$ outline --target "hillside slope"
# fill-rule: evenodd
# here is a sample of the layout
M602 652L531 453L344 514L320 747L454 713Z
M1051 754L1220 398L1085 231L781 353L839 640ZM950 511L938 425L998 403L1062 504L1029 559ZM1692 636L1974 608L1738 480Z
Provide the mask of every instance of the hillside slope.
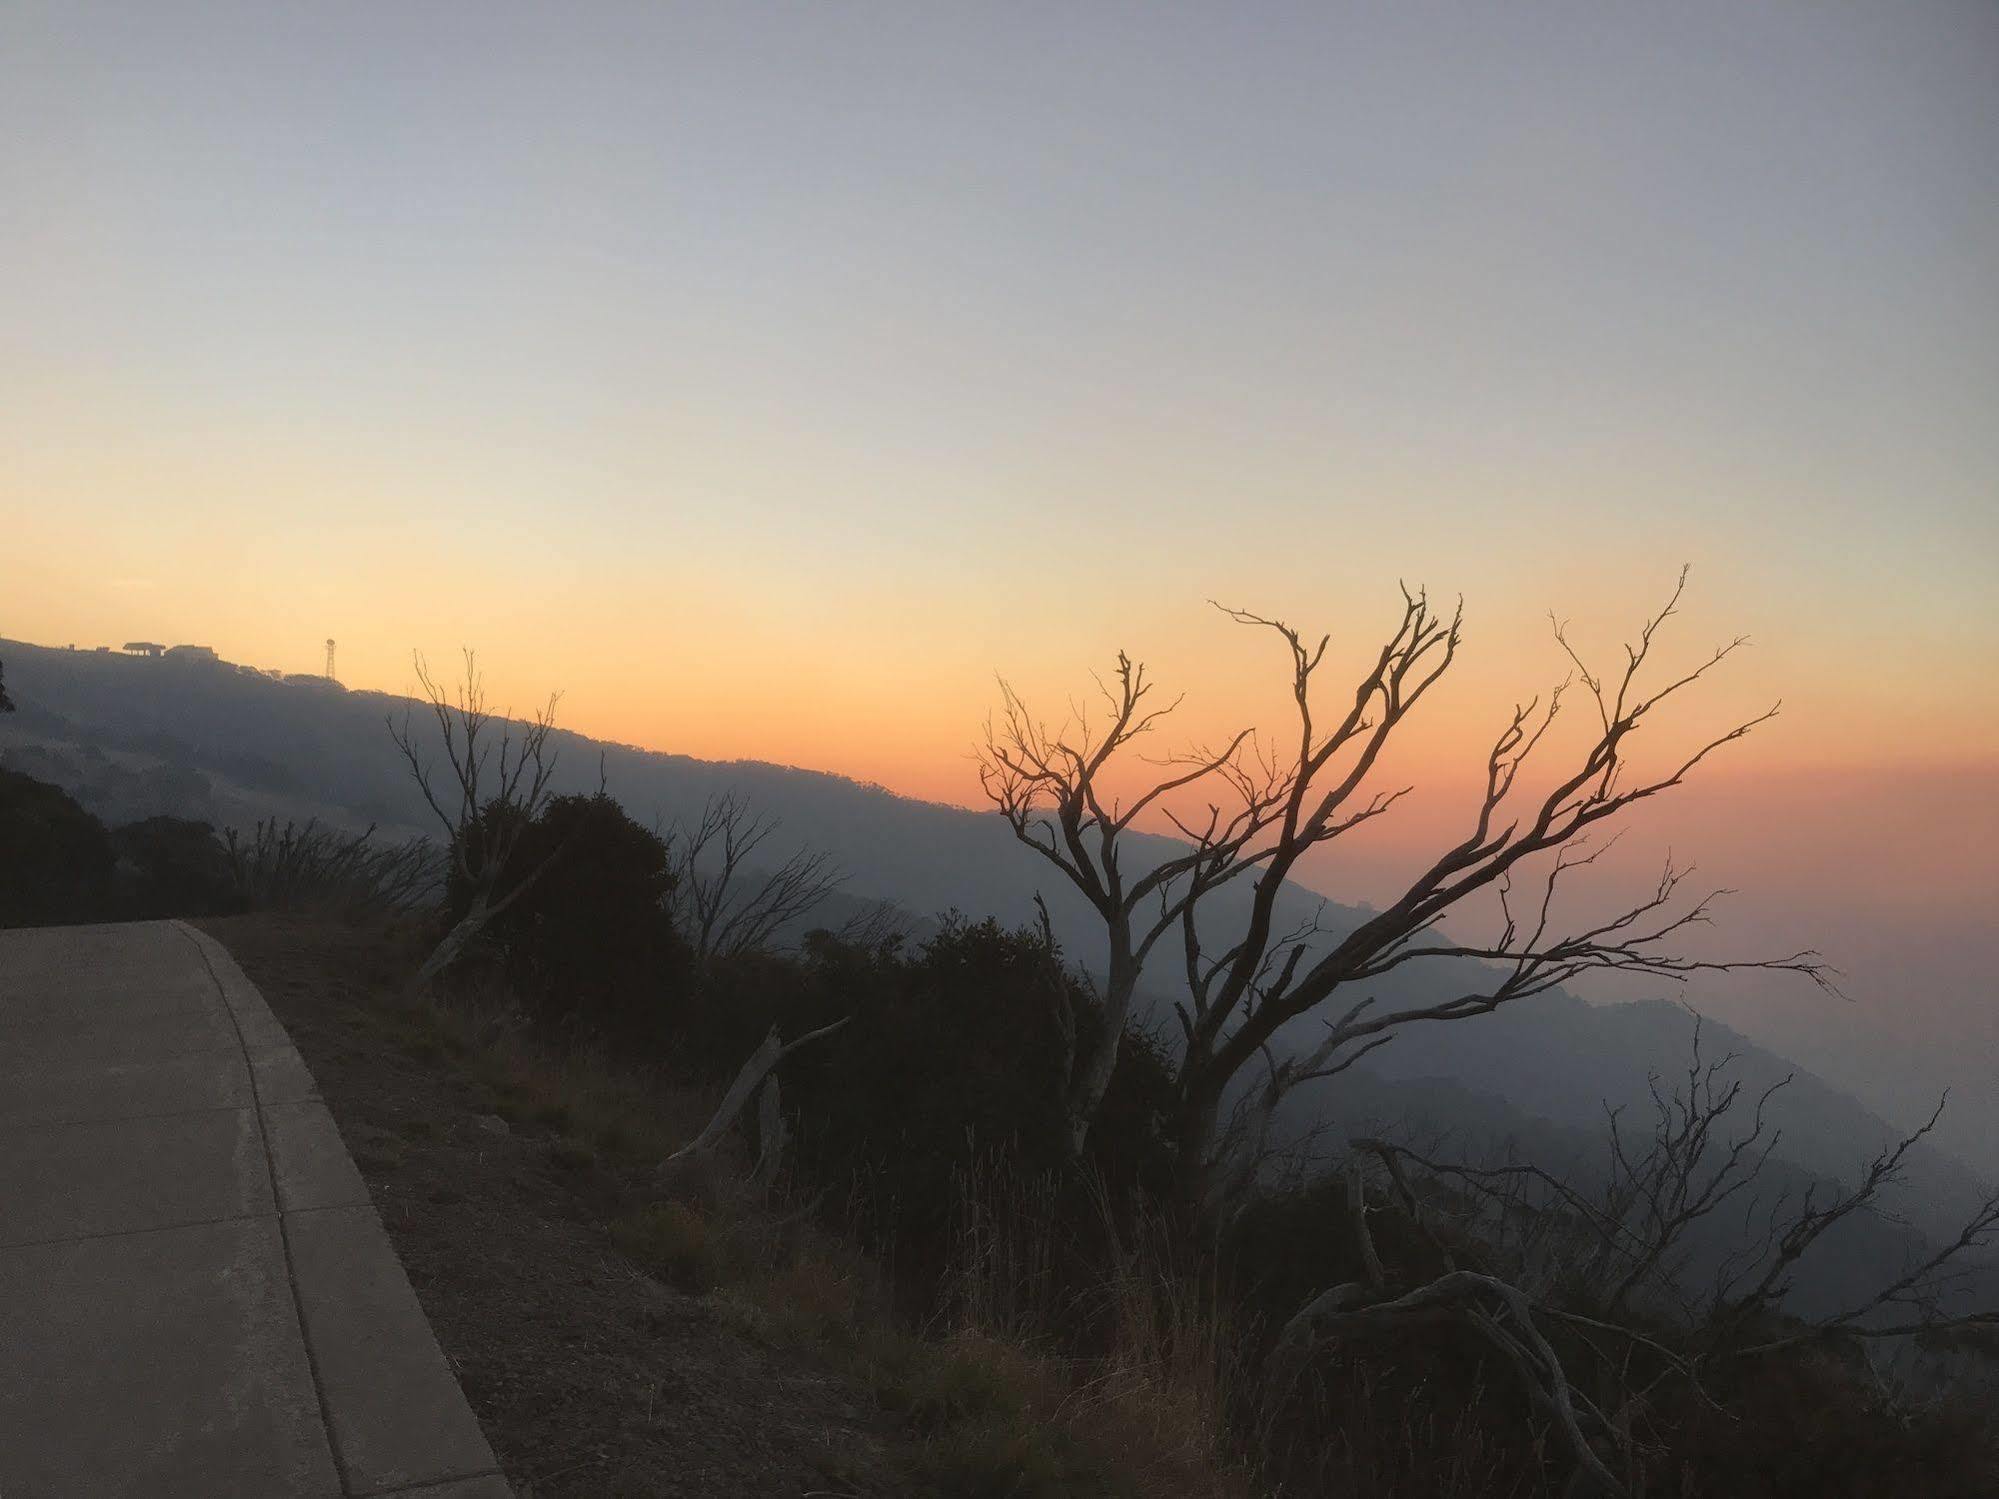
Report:
M406 699L309 680L279 681L223 662L158 660L0 642L18 712L0 721L0 763L63 785L110 822L167 812L240 827L260 817L318 817L343 826L426 832L424 808L386 729L412 707ZM782 822L773 854L807 843L831 850L848 874L847 895L890 901L921 918L952 909L1018 924L1031 919L1036 891L1046 895L1059 939L1075 960L1100 964L1103 942L1088 909L993 816L899 796L840 776L755 762L710 762L557 733L559 791L594 791L599 778L638 820L668 822L695 814L706 797L733 789ZM1429 1099L1414 1121L1429 1129L1471 1124L1489 1112L1484 1103L1453 1119L1447 1101L1483 1098L1511 1116L1569 1131L1600 1132L1605 1105L1645 1108L1648 1077L1684 1068L1693 1020L1675 1003L1593 1005L1558 991L1469 1023L1414 1028L1368 1059L1371 1081L1307 1106L1353 1115L1357 1099ZM1823 1177L1851 1173L1896 1133L1889 1124L1822 1080L1803 1073L1780 1097L1786 1156ZM1971 1173L1946 1155L1921 1150L1907 1209L1933 1231L1978 1192ZM1746 1085L1758 1089L1799 1070L1726 1027L1708 1027L1708 1055L1738 1054ZM1411 964L1379 987L1384 1001L1442 991L1451 974ZM1333 936L1361 919L1356 909L1327 905L1320 920ZM1320 898L1300 887L1286 915L1302 918ZM1133 852L1158 858L1175 845L1148 837Z

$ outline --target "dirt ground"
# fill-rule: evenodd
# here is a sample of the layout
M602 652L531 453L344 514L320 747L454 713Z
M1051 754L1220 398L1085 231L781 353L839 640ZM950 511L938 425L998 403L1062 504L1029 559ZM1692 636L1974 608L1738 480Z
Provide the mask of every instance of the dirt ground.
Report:
M379 933L308 918L257 915L202 922L257 984L303 1054L354 1156L435 1332L520 1499L776 1496L824 1498L898 1493L887 1451L895 1439L872 1398L798 1352L764 1347L723 1321L707 1297L680 1293L642 1274L612 1247L604 1224L642 1191L642 1176L593 1161L579 1165L549 1128L495 1118L492 1090L449 1050L412 1028L397 1002L403 954Z

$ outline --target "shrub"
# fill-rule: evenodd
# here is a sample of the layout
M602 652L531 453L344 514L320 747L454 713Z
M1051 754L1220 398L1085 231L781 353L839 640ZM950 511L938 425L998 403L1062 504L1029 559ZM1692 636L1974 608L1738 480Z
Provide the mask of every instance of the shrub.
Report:
M710 1290L722 1277L724 1256L707 1219L685 1204L671 1201L656 1203L612 1223L612 1240L621 1251L669 1283L688 1291Z
M665 1005L684 983L689 958L669 915L672 884L666 845L658 835L634 822L613 799L602 794L553 798L523 833L514 855L525 869L548 863L536 881L487 925L485 939L515 991L543 1022L630 1041L659 1041L666 1023ZM447 921L457 921L469 903L472 891L455 877L449 891Z
M120 914L139 920L171 916L197 917L227 914L244 905L228 852L209 823L162 816L119 827L110 835L117 858Z
M677 1059L711 1080L729 1075L772 1026L789 1039L846 1017L845 1027L787 1060L781 1073L785 1104L796 1120L795 1169L821 1188L851 1193L855 1215L877 1243L894 1242L900 1264L913 1282L940 1271L953 1232L960 1177L988 1158L1003 1157L1022 1173L1071 1176L1063 1103L1068 1063L1061 1014L1082 1009L1075 979L1038 931L956 920L911 954L894 941L861 945L814 933L802 959L757 958L718 965L676 1023ZM1094 1163L1118 1195L1159 1177L1165 1159L1157 1125L1171 1075L1157 1047L1135 1037L1092 1145Z
M335 913L351 919L397 915L418 909L435 899L440 881L436 850L423 838L392 845L375 843L373 828L358 835L335 832L310 819L302 826L288 821L282 827L274 820L258 822L247 840L232 828L226 834L226 854L238 899L250 909L290 911L309 910Z
M14 771L0 769L0 926L26 926L103 920L110 912L115 859L113 844L103 825L63 790Z

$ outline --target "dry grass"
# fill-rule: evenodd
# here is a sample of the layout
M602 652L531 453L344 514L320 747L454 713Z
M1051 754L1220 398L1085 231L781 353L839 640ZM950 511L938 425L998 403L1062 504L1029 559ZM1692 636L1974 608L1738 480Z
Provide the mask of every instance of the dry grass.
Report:
M1330 1417L1308 1423L1294 1438L1301 1449L1288 1454L1287 1475L1305 1491L1337 1494L1355 1499L1389 1499L1418 1494L1440 1499L1523 1499L1552 1492L1540 1462L1522 1463L1518 1442L1501 1442L1482 1418L1485 1391L1476 1388L1467 1399L1450 1399L1434 1388L1408 1389L1405 1381L1391 1391L1380 1388L1380 1367L1364 1360L1309 1375L1301 1395L1308 1406Z
M1231 1454L1231 1413L1253 1394L1240 1359L1240 1345L1209 1271L1190 1262L1165 1222L1143 1213L1125 1224L1098 1192L1101 1279L1079 1292L1058 1289L1064 1237L1054 1184L1023 1179L999 1163L990 1163L961 1184L960 1229L949 1295L955 1321L950 1343L959 1358L980 1358L1016 1392L1019 1406L1053 1448L1034 1457L1088 1458L1109 1494L1222 1499L1254 1492L1254 1474ZM1066 1352L1066 1334L1080 1325L1103 1329L1103 1350L1085 1358ZM1030 1465L1028 1453L988 1442L988 1455Z
M804 1205L782 1202L749 1182L741 1160L708 1156L653 1174L653 1167L699 1131L715 1100L592 1050L559 1050L526 1028L502 992L462 989L445 1001L412 997L378 1020L413 1059L449 1060L484 1083L500 1118L557 1132L550 1159L577 1170L645 1167L655 1188L644 1201L623 1203L604 1224L614 1246L638 1268L681 1291L705 1294L726 1324L768 1346L801 1352L864 1388L906 1427L906 1492L964 1499L1036 1499L1098 1494L1128 1499L1235 1499L1253 1492L1247 1478L1221 1461L1232 1345L1209 1288L1175 1272L1163 1257L1163 1232L1118 1244L1115 1273L1096 1289L1090 1315L1117 1330L1108 1355L1085 1360L1059 1352L1055 1333L1075 1308L1058 1305L1053 1290L1058 1216L1052 1190L996 1169L964 1184L963 1222L948 1314L927 1330L903 1322L883 1272Z

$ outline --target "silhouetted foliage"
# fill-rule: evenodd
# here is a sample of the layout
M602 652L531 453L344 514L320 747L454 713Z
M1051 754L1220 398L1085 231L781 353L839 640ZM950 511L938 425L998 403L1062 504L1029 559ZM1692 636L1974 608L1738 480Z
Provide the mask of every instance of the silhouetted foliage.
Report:
M952 1223L962 1176L983 1161L999 1157L1024 1174L1052 1173L1081 1183L1067 1144L1065 1098L1071 1048L1062 1017L1080 1006L1080 982L1041 931L951 918L941 933L911 952L893 938L869 946L815 932L802 958L756 957L716 966L703 990L678 1011L676 1060L710 1077L726 1076L774 1025L785 1036L801 1035L845 1017L850 1022L780 1068L786 1112L795 1118L795 1171L819 1188L853 1195L853 1208L882 1242L893 1242L905 1265L937 1264ZM1171 1093L1171 1071L1160 1049L1145 1036L1133 1035L1101 1116L1088 1161L1119 1195L1163 1187L1168 1175L1160 1124Z
M686 943L675 933L671 909L674 881L665 840L629 818L614 799L603 793L553 798L509 839L514 858L545 872L522 895L490 920L483 935L487 949L503 966L517 994L544 1020L626 1040L659 1040L665 1032L668 1000L682 988L690 960ZM446 922L457 923L476 897L473 886L459 871L466 861L454 861L446 905ZM495 820L519 818L515 808L491 803L466 837L491 837Z
M844 878L828 853L807 846L776 862L758 866L756 860L780 826L775 818L760 813L744 799L731 793L708 799L698 818L672 829L666 837L673 883L672 902L678 929L693 951L695 964L705 972L718 959L737 958L774 947L780 934L801 924L835 892Z
M17 707L7 692L4 677L4 662L0 662L0 712L13 712Z
M162 816L122 826L110 833L117 861L119 914L133 920L219 915L242 909L245 903L236 882L227 852L209 823Z
M16 772L0 769L0 898L0 927L62 924L104 919L111 908L115 857L111 838L98 820L61 789Z
M206 917L253 909L327 911L350 918L404 914L435 899L440 884L436 852L421 840L380 847L369 834L342 834L315 825L261 823L247 840L231 829L221 838L209 822L160 815L109 828L61 788L15 771L0 769L0 926Z
M450 968L493 920L524 895L549 867L549 858L537 864L519 858L515 840L534 823L553 794L551 782L558 756L549 744L557 699L554 695L533 719L521 721L490 711L474 652L463 652L464 678L454 687L431 675L420 653L413 663L431 715L427 730L417 727L413 705L406 705L400 724L390 716L389 733L426 805L445 832L454 885L465 897L453 906L453 920L415 976L412 985L419 990ZM437 751L442 751L443 772L436 765Z

